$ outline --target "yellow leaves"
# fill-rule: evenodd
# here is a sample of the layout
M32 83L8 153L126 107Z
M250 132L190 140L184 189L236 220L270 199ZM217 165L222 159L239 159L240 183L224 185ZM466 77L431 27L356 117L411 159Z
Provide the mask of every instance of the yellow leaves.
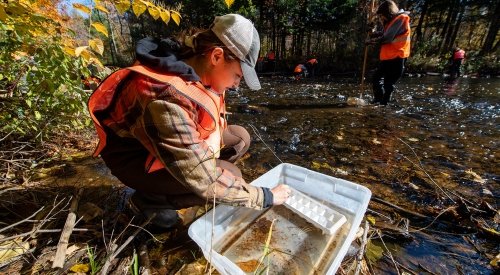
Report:
M109 11L103 6L99 4L96 4L95 7L95 9L99 10L107 14L109 14Z
M75 56L76 56L75 52L75 48L70 46L64 46L63 49L65 53L69 55L74 57Z
M32 11L29 6L29 3L25 3L24 1L8 1L8 4L5 10L7 12L11 15L9 16L17 16L32 12Z
M367 214L366 219L373 227L375 225L376 221L375 217L371 216L372 215L368 215Z
M170 12L168 10L162 9L160 13L160 16L162 20L165 24L169 24L168 23L170 20Z
M129 0L116 0L114 1L113 1L116 8L121 15L122 15L130 8L130 4L131 5Z
M0 243L0 263L2 263L6 262L10 259L23 254L27 251L30 247L28 242L23 242L21 238L17 238L17 239Z
M228 8L230 8L234 2L236 0L224 0Z
M160 10L155 6L152 5L148 6L148 11L151 16L156 20L160 17Z
M0 21L1 21L5 22L7 18L7 12L6 14L3 2L1 5L0 3Z
M90 271L89 265L87 264L74 264L70 269L70 271L77 273L86 273Z
M148 5L146 4L148 3L141 0L134 0L133 4L132 5L132 9L137 18L138 17L143 13L146 11Z
M94 39L89 40L89 44L90 48L101 55L103 54L104 50L104 45L102 40L98 38L94 38Z
M78 47L75 49L75 53L76 57L78 57L85 51L87 51L88 46L80 46L82 47Z
M181 16L179 12L172 10L169 12L171 13L171 17L178 26L180 23Z
M107 37L108 37L108 33L107 29L102 23L98 22L95 22L91 24L97 31L103 34Z
M142 0L135 0L132 4L132 9L135 15L138 17L142 14L147 10L152 17L156 20L160 17L165 24L168 24L171 18L178 25L180 24L181 16L179 12L175 10L169 10L164 8L160 6L156 6L156 5L150 2ZM116 2L115 5L119 5ZM116 0L121 1L123 0Z
M79 3L73 3L73 7L76 9L81 11L87 14L90 14L91 13L91 9L84 5Z

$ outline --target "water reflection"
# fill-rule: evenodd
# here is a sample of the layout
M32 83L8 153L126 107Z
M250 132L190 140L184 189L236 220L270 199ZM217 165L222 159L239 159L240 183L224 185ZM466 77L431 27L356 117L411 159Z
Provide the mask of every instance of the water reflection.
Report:
M458 94L457 93L457 89L459 86L459 78L452 78L445 80L444 90L446 95L450 96Z

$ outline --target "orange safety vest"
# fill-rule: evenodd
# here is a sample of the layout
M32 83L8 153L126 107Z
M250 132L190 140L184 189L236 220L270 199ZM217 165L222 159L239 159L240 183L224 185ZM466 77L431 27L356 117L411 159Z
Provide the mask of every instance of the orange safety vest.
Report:
M306 62L312 65L314 65L318 63L317 59L314 58L309 60Z
M221 131L227 127L225 120L221 118L221 114L225 114L225 109L223 96L220 96L208 90L199 82L195 82L185 81L177 75L171 75L158 73L142 65L134 65L134 66L119 70L115 72L105 79L89 98L88 105L89 111L99 138L99 142L93 154L94 157L98 156L106 145L106 132L98 119L96 118L95 113L99 111L104 110L111 104L117 88L122 81L132 72L141 74L163 83L167 83L171 85L184 96L201 107L202 112L207 113L199 116L201 120L197 122L197 130L200 134L201 138L211 145L214 153L218 153L221 145ZM146 148L150 153L145 164L148 173L164 168L163 164L156 156L153 148Z
M300 64L296 66L294 70L295 73L301 73L303 70L303 66L304 65Z
M390 42L386 44L381 44L380 56L380 60L388 60L396 58L405 58L409 57L410 53L410 31L409 16L406 14L400 14L393 19L388 25L383 28L386 30L396 21L402 18L403 20L403 26L405 26L406 31L402 34L398 35Z

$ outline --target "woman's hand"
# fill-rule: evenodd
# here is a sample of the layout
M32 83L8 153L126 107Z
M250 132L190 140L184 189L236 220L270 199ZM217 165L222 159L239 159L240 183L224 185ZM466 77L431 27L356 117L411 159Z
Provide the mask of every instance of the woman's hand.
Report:
M284 203L290 196L291 194L291 190L289 186L284 184L280 184L277 186L270 190L273 194L273 205L280 205Z

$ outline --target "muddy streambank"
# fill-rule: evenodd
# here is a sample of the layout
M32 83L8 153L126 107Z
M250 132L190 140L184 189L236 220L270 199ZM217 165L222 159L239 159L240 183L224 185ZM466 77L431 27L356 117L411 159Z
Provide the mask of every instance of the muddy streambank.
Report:
M287 162L367 186L373 194L366 216L371 225L363 273L394 274L405 272L412 274L491 274L499 271L489 263L499 252L499 208L500 186L499 151L500 79L463 79L448 82L439 77L405 78L398 84L394 102L387 107L369 106L349 106L346 102L349 97L362 97L368 101L372 98L368 91L360 95L360 86L350 79L308 79L298 82L286 77L261 78L263 89L257 93L243 89L227 94L229 123L245 126L252 136L252 146L244 159L238 162L247 181L251 181L282 162ZM71 205L71 195L83 188L76 217L81 217L69 239L68 252L63 271L68 272L80 263L86 264L88 274L103 267L112 249L120 248L132 235L132 240L110 264L109 274L125 274L133 264L134 253L149 257L139 259L140 267L148 266L153 274L205 274L206 262L197 246L191 241L182 227L170 232L155 232L155 239L142 231L134 236L140 222L132 219L123 201L128 192L109 173L100 160L81 157L76 160L65 160L44 172L51 176L39 175L24 186L7 186L0 191L0 242L13 241L16 254L7 261L0 260L0 272L53 274L52 260ZM206 209L198 209L184 214L193 216L202 214ZM349 264L344 263L338 273L348 272ZM344 260L353 262L355 255L351 253ZM97 265L89 265L91 257Z

